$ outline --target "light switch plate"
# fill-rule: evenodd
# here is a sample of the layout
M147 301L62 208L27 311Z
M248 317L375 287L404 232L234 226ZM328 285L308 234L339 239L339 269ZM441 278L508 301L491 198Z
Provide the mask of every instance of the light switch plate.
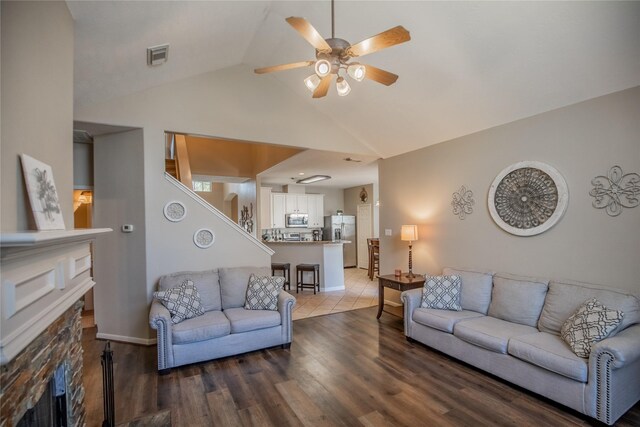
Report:
M392 229L385 229L385 236L392 236Z

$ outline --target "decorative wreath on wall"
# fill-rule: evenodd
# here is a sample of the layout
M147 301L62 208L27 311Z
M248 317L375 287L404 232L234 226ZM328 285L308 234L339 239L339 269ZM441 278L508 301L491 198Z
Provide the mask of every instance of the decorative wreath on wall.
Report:
M204 249L208 248L214 244L215 240L215 236L211 229L206 228L202 228L195 231L193 238L194 244L198 247Z
M533 161L522 161L509 166L499 173L494 180L489 190L488 201L488 208L493 219L499 227L512 234L522 236L531 236L539 234L549 229L558 222L566 210L568 203L568 190L566 182L560 173L554 168L544 163Z
M169 201L164 207L164 216L170 221L174 222L178 222L182 220L186 217L187 211L186 206L182 202L178 201Z

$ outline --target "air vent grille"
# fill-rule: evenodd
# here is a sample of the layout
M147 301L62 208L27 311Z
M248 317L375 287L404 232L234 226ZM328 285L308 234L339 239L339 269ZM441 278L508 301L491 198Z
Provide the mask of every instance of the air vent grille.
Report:
M167 61L168 57L168 53L169 45L165 44L166 45L161 45L147 48L147 64L150 66L155 66L160 65Z

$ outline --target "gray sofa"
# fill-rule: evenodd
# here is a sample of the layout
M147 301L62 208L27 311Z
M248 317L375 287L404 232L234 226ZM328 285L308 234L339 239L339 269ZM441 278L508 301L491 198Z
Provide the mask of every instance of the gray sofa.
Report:
M640 301L632 293L582 283L539 279L458 269L446 268L442 274L462 276L461 298L462 312L420 308L422 288L404 292L401 297L404 304L404 328L407 339L419 342L603 422L611 425L640 399ZM586 300L595 297L606 306L624 311L624 319L612 335L594 345L588 359L576 356L560 336L560 330L565 320Z
M160 277L158 290L165 290L179 285L186 279L191 279L199 290L205 314L176 324L172 323L169 311L157 300L153 301L149 316L150 326L157 331L158 371L166 371L177 366L194 363L280 345L284 348L289 347L292 339L292 309L295 303L295 298L282 290L279 295L277 311L244 309L246 292L251 273L261 276L271 276L271 268L241 267L237 268L224 268L198 272L180 272Z

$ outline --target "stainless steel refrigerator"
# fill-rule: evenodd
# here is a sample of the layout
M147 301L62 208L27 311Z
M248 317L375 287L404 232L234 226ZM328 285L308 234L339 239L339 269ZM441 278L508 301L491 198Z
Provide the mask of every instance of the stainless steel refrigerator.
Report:
M331 241L340 240L348 241L351 243L343 243L343 259L344 267L356 267L357 263L356 245L356 218L352 215L332 215L324 217L323 240Z

